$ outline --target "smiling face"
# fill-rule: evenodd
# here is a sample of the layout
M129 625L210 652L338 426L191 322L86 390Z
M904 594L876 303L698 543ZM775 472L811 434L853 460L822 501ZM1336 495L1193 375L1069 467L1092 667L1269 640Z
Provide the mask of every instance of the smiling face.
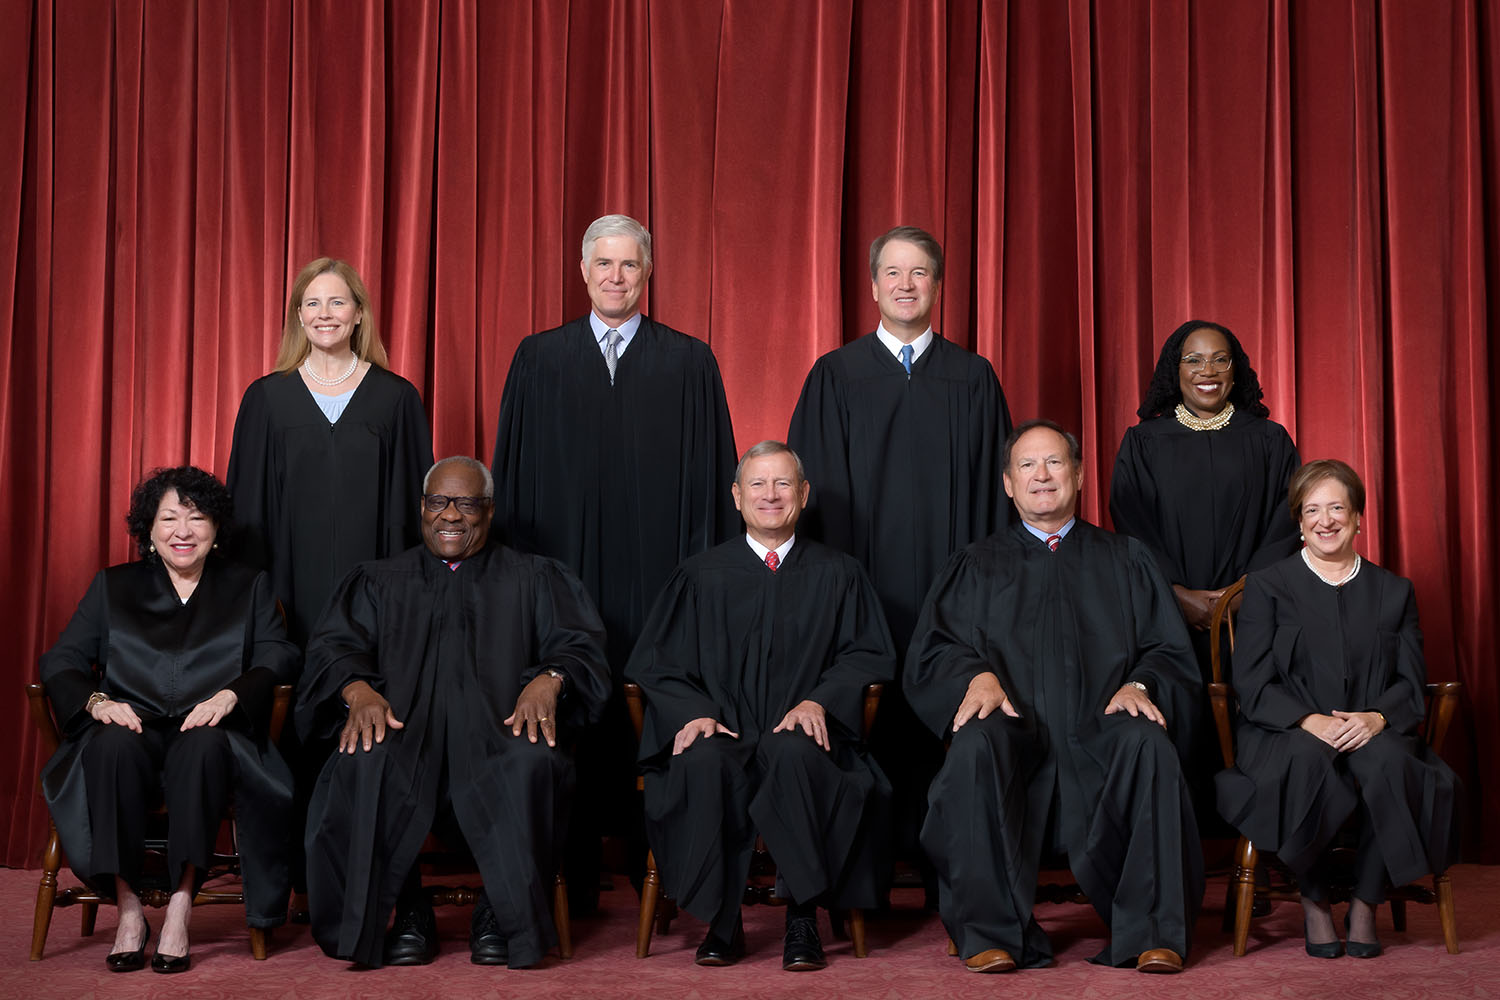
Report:
M1330 563L1342 563L1352 558L1355 537L1360 527L1361 517L1353 509L1346 486L1332 477L1320 480L1306 493L1299 511L1299 524L1304 543L1313 556Z
M1189 333L1182 343L1181 358L1186 359L1179 362L1179 385L1183 403L1193 414L1201 418L1209 418L1221 412L1229 400L1230 392L1234 384L1234 371L1231 364L1222 371L1214 371L1214 365L1232 361L1230 346L1223 334L1211 328L1200 328Z
M486 503L471 515L460 512L457 505L450 502L443 510L436 512L428 510L424 502L421 506L422 534L425 545L432 553L450 562L466 559L482 550L486 544L494 509L492 503ZM484 493L484 479L478 470L462 463L450 463L439 466L427 483L427 495L442 495L450 497L482 497Z
M745 522L748 535L769 548L776 548L794 533L795 525L810 495L810 484L798 476L796 463L791 453L780 452L749 459L742 468L740 478L732 487L734 501Z
M167 489L161 499L151 528L151 540L157 554L170 571L181 577L196 580L215 541L217 528L213 521L193 504L183 501L176 489Z
M1010 463L1003 475L1005 489L1026 522L1044 531L1055 531L1074 516L1078 492L1083 478L1083 468L1073 461L1067 439L1049 427L1035 427L1021 436L1011 450Z
M872 296L877 304L886 330L903 341L909 342L924 333L929 325L938 283L932 274L932 261L924 250L915 244L904 240L892 239L881 249L872 284Z
M299 305L299 319L313 348L338 355L345 352L362 317L362 310L356 302L347 282L335 272L326 272L315 277L307 286Z
M589 256L581 261L581 270L595 314L611 326L616 327L634 315L651 269L644 262L640 246L635 239L627 236L605 236L596 240L591 247Z

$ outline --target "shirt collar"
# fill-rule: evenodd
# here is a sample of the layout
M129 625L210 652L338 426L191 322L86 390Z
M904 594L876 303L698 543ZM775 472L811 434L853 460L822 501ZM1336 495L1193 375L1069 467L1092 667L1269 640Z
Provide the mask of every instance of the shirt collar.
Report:
M1021 523L1026 529L1037 538L1045 543L1051 535L1023 520ZM1065 538L1072 529L1076 523L1076 517L1068 520L1055 534Z
M590 324L597 343L602 351L605 346L604 341L610 329L616 329L621 335L622 339L621 343L617 349L617 353L624 351L637 331L642 321L642 315L639 311L618 326L612 327L590 310L589 315Z
M882 344L899 360L901 349L905 345L885 328L883 322L877 326L876 335ZM926 331L913 341L910 345L913 349L913 361L921 357L933 340L935 335L930 325Z
M759 559L763 562L770 550L756 540L747 532L744 537ZM795 534L775 550L778 557L778 562L784 562L787 554L795 543Z

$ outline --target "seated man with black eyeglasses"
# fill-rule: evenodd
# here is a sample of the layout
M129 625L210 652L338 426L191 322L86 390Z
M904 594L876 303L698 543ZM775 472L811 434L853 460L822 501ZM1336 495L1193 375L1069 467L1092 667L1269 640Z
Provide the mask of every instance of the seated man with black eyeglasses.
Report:
M325 765L314 790L305 837L312 936L328 955L367 966L427 964L438 950L431 904L422 895L417 854L430 831L457 829L477 863L485 888L473 912L469 944L473 963L533 966L556 941L548 906L574 783L574 763L562 747L568 734L597 721L611 689L600 618L578 578L556 561L518 552L489 539L494 489L490 471L473 459L455 456L436 463L424 479L421 513L423 544L395 557L362 564L341 581L309 641L296 710L299 732L338 738L338 750Z

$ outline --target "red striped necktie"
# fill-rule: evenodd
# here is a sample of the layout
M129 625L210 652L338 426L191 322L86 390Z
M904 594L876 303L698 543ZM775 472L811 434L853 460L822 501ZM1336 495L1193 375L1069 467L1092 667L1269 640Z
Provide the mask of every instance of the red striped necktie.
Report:
M1046 543L1051 551L1056 551L1061 538L1061 534L1051 534L1046 539Z
M779 566L779 558L775 550L769 550L765 558L765 562L767 566L773 573L777 571Z

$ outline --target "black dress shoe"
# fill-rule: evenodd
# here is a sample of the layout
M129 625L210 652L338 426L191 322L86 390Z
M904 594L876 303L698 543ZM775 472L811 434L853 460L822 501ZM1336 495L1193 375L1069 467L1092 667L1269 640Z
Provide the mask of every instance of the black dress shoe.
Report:
M384 951L384 964L394 966L426 965L432 962L438 951L435 917L430 905L419 904L414 906L399 908L393 926L386 936Z
M726 941L716 935L710 930L697 950L695 961L699 966L727 966L733 964L745 955L745 943L742 922L737 921L730 940Z
M792 915L789 911L786 924L783 966L784 971L809 971L825 968L827 963L816 924L816 916Z
M179 973L188 971L191 965L191 955L171 956L158 952L153 955L151 966L153 972L167 974Z
M151 935L149 924L146 924L145 932L139 947L133 951L115 952L108 955L106 959L107 968L112 972L126 972L139 970L145 966L144 952Z
M493 909L485 894L481 893L476 903L471 920L469 943L472 963L478 965L505 965L508 959L506 942L500 931Z

